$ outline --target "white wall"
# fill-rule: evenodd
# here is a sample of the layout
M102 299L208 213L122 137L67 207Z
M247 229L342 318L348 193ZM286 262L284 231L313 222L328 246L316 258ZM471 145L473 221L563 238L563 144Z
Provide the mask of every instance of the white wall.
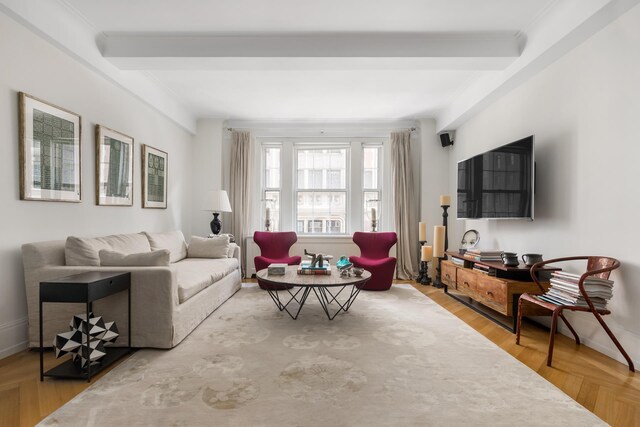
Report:
M26 340L26 304L20 248L21 244L36 241L62 239L71 234L89 236L152 230L182 229L187 236L191 231L191 186L192 136L177 125L138 99L49 44L0 12L0 56L3 60L0 72L0 143L0 201L2 208L0 251L0 358L24 348ZM50 202L19 201L18 143L18 91L25 92L82 115L82 204ZM135 138L134 167L134 207L99 207L95 205L94 182L94 127L96 123L105 125ZM140 144L147 144L169 153L168 177L168 210L141 209L140 170Z
M537 186L535 200L535 221L470 221L454 223L452 231L458 241L463 229L476 228L481 232L481 246L487 248L495 247L520 253L533 252L542 253L547 258L570 255L610 255L622 261L622 268L613 274L615 281L614 296L609 305L613 314L605 319L636 363L640 364L640 260L638 256L638 232L636 216L640 210L638 183L640 96L640 25L640 6L636 6L596 35L458 128L456 140L450 159L450 193L455 193L457 161L494 147L532 134L536 136ZM579 334L584 337L587 344L619 360L623 359L591 315L580 313L570 317Z
M195 137L193 167L193 203L192 222L194 235L205 236L211 233L210 223L213 218L212 212L202 211L204 201L207 191L224 189L222 181L222 147L223 121L219 119L199 119L197 123L197 133ZM224 228L227 214L223 214L222 219Z
M454 191L449 188L449 159L450 147L443 148L436 132L436 122L432 119L422 119L420 123L421 133L420 174L420 221L427 223L427 245L433 246L433 226L442 224L442 209L439 202L439 196L445 194L455 195ZM459 240L449 234L449 248L455 248ZM449 208L448 224L455 221L455 213ZM432 278L435 278L434 273L435 264L431 262L430 266Z

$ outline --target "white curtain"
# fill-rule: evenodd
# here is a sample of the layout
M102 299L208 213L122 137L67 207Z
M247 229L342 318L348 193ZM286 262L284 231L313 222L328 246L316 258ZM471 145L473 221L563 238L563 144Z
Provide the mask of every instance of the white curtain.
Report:
M391 132L392 176L392 186L395 226L398 239L397 246L397 258L396 275L398 279L406 280L413 279L415 275L414 266L414 260L417 255L417 227L416 196L414 184L410 145L410 131L405 131Z
M245 261L247 232L249 232L250 198L251 162L251 134L247 131L232 131L232 138L230 170L230 201L232 209L231 220L231 231L242 251L242 258L241 260L243 277L246 270Z

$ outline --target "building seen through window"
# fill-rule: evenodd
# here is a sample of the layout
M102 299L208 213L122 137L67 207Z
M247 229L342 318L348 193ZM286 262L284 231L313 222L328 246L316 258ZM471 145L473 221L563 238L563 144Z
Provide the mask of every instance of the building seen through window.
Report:
M321 149L315 148L299 148L296 152L297 161L296 165L297 169L296 214L297 232L303 234L346 234L347 210L347 179L348 169L347 165L348 149L344 148Z

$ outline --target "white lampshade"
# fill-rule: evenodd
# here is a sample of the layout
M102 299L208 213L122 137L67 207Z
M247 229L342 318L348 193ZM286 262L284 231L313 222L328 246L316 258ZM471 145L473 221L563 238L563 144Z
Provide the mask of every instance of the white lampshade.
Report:
M226 191L222 190L216 190L212 191L208 191L205 198L203 210L207 211L216 212L232 212L228 196Z

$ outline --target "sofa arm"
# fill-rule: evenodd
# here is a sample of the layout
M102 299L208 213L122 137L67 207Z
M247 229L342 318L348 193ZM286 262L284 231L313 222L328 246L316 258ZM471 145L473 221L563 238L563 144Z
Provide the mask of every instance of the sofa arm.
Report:
M240 246L235 243L231 243L232 247L234 247L233 256L234 259L235 257L238 261L239 265L241 265L241 250Z
M27 289L29 320L29 339L31 347L39 345L39 283L45 281L90 271L111 272L131 272L131 301L132 345L136 347L156 347L167 348L171 347L173 328L173 311L179 304L176 273L171 267L105 267L83 266L46 266L37 270L29 272L25 277ZM50 345L55 334L68 329L69 320L72 315L83 311L83 305L62 303L46 303L44 309L44 321L45 345ZM119 293L95 302L94 309L97 314L104 316L106 320L115 320L119 326L121 336L118 341L118 345L125 345L128 339L127 328L127 293Z

